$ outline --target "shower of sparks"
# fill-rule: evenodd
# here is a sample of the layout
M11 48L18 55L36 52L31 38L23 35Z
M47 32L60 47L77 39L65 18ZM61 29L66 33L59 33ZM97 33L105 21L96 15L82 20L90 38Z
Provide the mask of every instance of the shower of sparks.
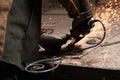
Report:
M110 31L114 29L114 31L116 27L116 29L120 27L120 0L107 0L109 1L105 4L95 8L96 10L94 18L97 19L101 20L103 22L106 27L107 31L107 35L109 35L110 37L110 34L111 36ZM96 24L96 29L99 28L99 30L101 25L97 23ZM99 34L100 36L101 31L97 31L99 32L97 34L96 31L94 35L98 34L97 35Z

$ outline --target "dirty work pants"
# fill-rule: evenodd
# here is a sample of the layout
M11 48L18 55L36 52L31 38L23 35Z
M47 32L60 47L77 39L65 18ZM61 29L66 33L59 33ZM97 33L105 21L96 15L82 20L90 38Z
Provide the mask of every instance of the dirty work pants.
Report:
M13 0L13 2L10 10L8 16L6 31L5 42L3 56L3 61L7 62L8 63L13 64L17 66L22 69L28 64L34 61L39 59L39 43L40 31L41 9L41 0Z

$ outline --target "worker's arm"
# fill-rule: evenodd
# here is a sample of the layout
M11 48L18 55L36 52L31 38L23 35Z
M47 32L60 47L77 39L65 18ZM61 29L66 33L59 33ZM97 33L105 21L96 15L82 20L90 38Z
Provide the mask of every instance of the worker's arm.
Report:
M74 37L74 38L79 40L79 36L80 34L85 35L91 31L89 30L93 27L91 26L89 26L88 23L91 19L93 15L92 6L91 8L89 0L58 0L58 1L66 10L67 11L70 18L73 18L72 29L70 30L71 32L71 36Z
M74 18L80 18L80 16L82 20L83 16L85 19L87 15L87 17L92 17L92 8L91 8L89 0L57 0L66 10L68 13L69 17Z

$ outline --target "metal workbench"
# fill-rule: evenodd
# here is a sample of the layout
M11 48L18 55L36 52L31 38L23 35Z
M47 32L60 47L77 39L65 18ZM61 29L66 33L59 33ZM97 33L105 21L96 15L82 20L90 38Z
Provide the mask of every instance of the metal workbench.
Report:
M71 80L76 79L74 77L78 78L78 80L81 74L82 76L87 73L88 75L94 77L92 76L102 75L111 76L115 76L119 77L120 71L120 32L120 25L119 21L114 21L114 23L107 23L113 25L105 25L107 30L107 34L105 39L102 44L94 48L89 49L84 51L78 55L70 56L66 56L62 62L61 66L58 68L56 74L61 75L59 74L63 74L67 77L71 78L70 80ZM45 13L43 13L42 18L42 27L47 28L54 29L54 33L49 35L60 37L63 36L67 33L69 33L69 29L71 28L72 20L67 15L64 9L60 8L59 9L49 10ZM87 41L94 39L96 39L96 37L101 37L103 36L98 34L94 35L94 30L93 33L89 34L89 35L79 42L81 44L81 48L83 48L94 45L95 44L86 44ZM94 26L97 27L97 26L98 25ZM101 29L100 29L101 31L103 30Z

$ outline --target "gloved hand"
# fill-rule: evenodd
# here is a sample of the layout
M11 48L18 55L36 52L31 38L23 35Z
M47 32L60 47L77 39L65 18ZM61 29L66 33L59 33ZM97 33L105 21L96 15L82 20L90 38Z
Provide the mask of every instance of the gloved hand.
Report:
M78 39L82 39L86 34L90 33L90 29L94 26L93 25L89 25L89 23L90 19L86 19L82 21L79 19L74 19L72 25L72 29L70 30L71 34L72 37L78 40ZM81 38L80 35L83 35Z

